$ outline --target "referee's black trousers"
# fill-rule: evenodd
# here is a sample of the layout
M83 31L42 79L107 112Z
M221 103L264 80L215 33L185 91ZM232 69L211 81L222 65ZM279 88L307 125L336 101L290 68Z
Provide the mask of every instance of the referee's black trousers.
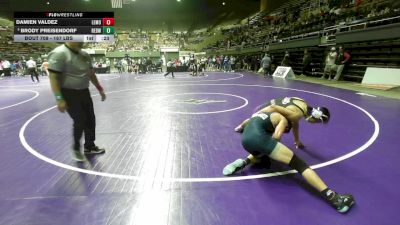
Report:
M78 90L70 89L66 89L62 88L61 91L66 102L67 106L67 111L70 116L73 120L74 150L80 150L80 140L84 132L85 141L84 146L87 149L94 147L95 135L95 130L96 124L94 111L92 99L90 95L89 89Z
M31 76L32 82L34 82L34 76L35 76L37 81L39 82L39 79L38 74L35 68L28 68L28 70L27 68L28 72Z

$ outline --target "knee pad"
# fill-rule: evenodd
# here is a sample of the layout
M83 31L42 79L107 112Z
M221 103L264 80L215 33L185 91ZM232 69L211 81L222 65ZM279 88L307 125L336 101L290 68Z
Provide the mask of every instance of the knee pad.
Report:
M309 166L295 154L294 154L290 162L289 161L289 166L293 169L294 169L300 173L301 175L307 168L308 170Z
M255 164L253 164L257 167L270 169L271 167L271 160L267 155L263 155L259 157L258 156L259 162Z

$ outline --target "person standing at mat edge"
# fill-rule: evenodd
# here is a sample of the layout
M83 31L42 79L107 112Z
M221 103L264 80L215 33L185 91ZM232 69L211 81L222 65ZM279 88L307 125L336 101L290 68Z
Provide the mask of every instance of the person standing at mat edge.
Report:
M49 62L48 71L49 69L51 87L56 99L58 110L63 113L66 110L73 121L73 131L74 143L73 147L74 159L77 161L85 161L85 157L82 153L80 147L80 140L83 134L85 138L84 149L84 154L95 154L104 153L106 150L95 145L95 130L96 122L92 99L89 90L89 80L97 89L101 96L103 102L106 98L104 91L98 80L91 63L91 59L88 53L82 51L83 42L67 42L56 48L50 52L48 58Z

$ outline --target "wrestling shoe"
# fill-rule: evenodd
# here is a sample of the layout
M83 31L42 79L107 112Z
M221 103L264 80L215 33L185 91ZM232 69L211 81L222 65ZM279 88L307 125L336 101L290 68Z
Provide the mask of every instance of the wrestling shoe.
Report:
M349 211L351 207L355 204L355 201L352 195L348 194L343 194L345 195L338 195L334 202L332 202L333 207L339 212L341 213L345 213Z
M234 128L235 132L242 133L244 129L243 127L239 125L239 127L238 125L235 129Z
M245 166L245 161L242 159L238 159L233 162L225 166L223 170L223 175L228 176L226 175L230 175L238 171L242 170Z

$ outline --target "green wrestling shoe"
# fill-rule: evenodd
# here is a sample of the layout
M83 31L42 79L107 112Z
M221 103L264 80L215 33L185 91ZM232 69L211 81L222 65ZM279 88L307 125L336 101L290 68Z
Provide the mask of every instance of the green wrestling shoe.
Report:
M245 166L245 161L242 159L238 159L224 167L223 171L223 175L228 176L226 175L230 175L238 171L242 170Z

